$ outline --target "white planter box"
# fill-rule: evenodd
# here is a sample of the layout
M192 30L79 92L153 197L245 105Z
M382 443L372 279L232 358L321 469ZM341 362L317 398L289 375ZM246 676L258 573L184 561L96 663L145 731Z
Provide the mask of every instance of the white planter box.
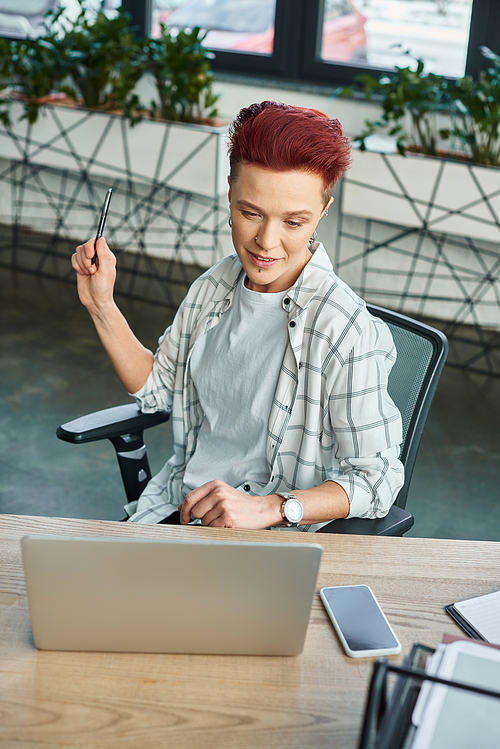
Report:
M499 330L500 323L500 169L425 157L355 151L353 155L353 164L342 183L338 232L335 260L339 274L367 300L407 313L447 320L449 335L460 325Z
M431 157L410 155L403 157L399 153L385 154L354 150L351 169L348 173L345 186L343 208L345 214L383 221L405 226L421 227L424 223L435 232L443 232L496 242L500 241L500 168L475 165Z
M227 128L144 120L133 127L120 115L52 105L42 110L36 123L31 128L25 120L19 121L23 106L15 101L12 106L12 129L0 124L0 161L8 167L2 169L0 221L17 225L81 242L93 235L106 188L113 185L114 193L106 229L108 241L127 250L208 267L227 251L228 183Z
M155 181L172 188L211 197L227 193L228 161L226 151L227 127L211 127L199 125L144 120L133 126L120 115L60 106L50 106L42 109L37 121L31 128L25 120L19 121L23 106L15 101L12 105L12 132L0 123L0 157L11 159L27 158L31 163L80 172L84 170L88 175L113 178L126 176L138 181Z

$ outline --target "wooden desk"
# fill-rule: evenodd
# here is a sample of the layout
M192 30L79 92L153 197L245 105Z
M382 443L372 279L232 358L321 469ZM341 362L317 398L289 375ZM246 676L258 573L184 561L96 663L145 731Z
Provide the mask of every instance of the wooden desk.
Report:
M461 635L461 631L441 609L446 603L499 589L500 585L500 543L402 538L382 538L253 531L219 531L197 527L145 526L109 522L0 515L0 747L4 748L66 747L147 749L151 748L222 749L282 747L348 749L357 743L373 659L354 660L345 656L317 595L314 601L304 653L298 657L262 657L38 652L33 644L18 540L27 533L101 536L192 537L322 543L324 551L318 586L364 583L371 585L407 653L415 640L434 647L446 632Z

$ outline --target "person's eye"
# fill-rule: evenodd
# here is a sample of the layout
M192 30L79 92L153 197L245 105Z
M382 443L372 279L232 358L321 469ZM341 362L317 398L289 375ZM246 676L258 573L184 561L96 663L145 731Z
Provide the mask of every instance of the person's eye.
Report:
M289 220L289 221L286 222L289 227L292 228L299 228L303 225L299 222L297 222Z
M254 218L258 217L258 214L254 212L250 211L242 211L242 213L245 217L250 218Z

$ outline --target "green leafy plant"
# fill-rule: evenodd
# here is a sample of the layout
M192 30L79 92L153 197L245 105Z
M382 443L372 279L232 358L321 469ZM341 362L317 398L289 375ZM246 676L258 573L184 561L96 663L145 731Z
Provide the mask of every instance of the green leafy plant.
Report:
M51 101L50 95L58 91L90 109L119 110L134 124L144 116L144 109L136 92L137 83L147 71L154 76L159 100L151 103L151 117L184 122L195 122L215 117L217 96L212 91L213 77L210 63L211 53L203 47L199 28L170 34L162 25L159 39L135 40L131 32L129 16L120 9L112 18L104 14L104 0L97 14L88 12L82 0L78 0L80 8L77 18L71 21L63 9L48 12L45 18L45 33L37 40L0 41L0 120L8 125L10 101L7 96L8 90L24 102L24 116L32 124L36 121L40 108Z
M0 120L5 126L9 126L11 124L10 115L10 108L11 102L7 95L10 81L9 78L9 70L10 48L8 43L4 38L0 38Z
M365 122L365 130L356 138L360 143L360 149L365 150L365 138L377 132L383 131L396 138L397 147L400 153L404 154L409 142L417 142L420 151L425 154L437 155L438 141L449 137L450 129L438 129L436 123L437 119L436 114L446 112L451 101L446 78L432 73L424 74L424 62L419 58L415 71L409 67L396 67L396 72L377 78L369 74L361 74L356 77L356 81L361 84L364 95L370 100L374 96L381 97L382 115L380 119ZM341 95L352 95L352 89L342 89ZM406 124L409 118L414 133L409 132Z
M114 17L110 18L105 14L102 7L94 18L90 16L83 5L83 0L79 0L81 10L75 21L67 25L61 43L66 70L74 85L65 85L62 90L77 101L81 100L86 107L104 109L120 109L131 115L133 111L140 109L138 96L132 92L144 71L144 58L141 45L133 39L130 28L129 16L120 9Z
M456 105L457 114L451 133L462 141L470 151L472 160L477 163L491 165L500 165L500 57L486 47L481 47L482 54L492 64L486 70L481 72L477 81L470 76L466 76L453 83L450 88L450 94Z
M55 32L50 30L50 22L57 23L62 13L62 9L57 12L49 11L45 20L45 34L35 40L17 40L8 42L4 39L0 40L0 76L3 81L7 81L10 85L10 89L24 101L24 113L21 119L26 118L32 124L36 121L40 109L43 105L45 100L57 87L62 81L66 74L66 64L61 54L60 43Z
M146 40L145 49L147 60L147 67L154 77L159 100L159 106L152 101L152 115L168 120L188 122L199 121L205 117L211 118L217 116L216 102L218 98L212 91L213 76L210 63L211 54L202 45L203 38L200 34L200 29L196 27L189 31L181 30L175 34L168 31L162 24L160 38Z

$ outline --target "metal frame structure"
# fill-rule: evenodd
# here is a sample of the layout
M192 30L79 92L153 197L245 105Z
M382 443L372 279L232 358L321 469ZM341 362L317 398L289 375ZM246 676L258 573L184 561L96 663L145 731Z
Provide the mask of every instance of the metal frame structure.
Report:
M170 291L176 280L185 288L194 274L181 268L207 269L225 253L224 244L229 242L227 198L220 192L220 134L201 128L194 134L200 136L180 156L175 141L180 137L172 123L158 123L161 132L145 131L146 138L151 133L156 135L156 151L152 143L147 166L133 152L130 129L122 117L82 111L72 112L70 125L59 107L50 107L39 128L0 128L0 221L5 227L0 245L0 265L58 278L71 277L68 249L85 240L94 232L105 192L112 186L113 196L106 228L106 238L113 249L122 249L123 265L129 272L123 294L175 306L181 301ZM202 152L209 152L208 180L203 186L194 177ZM83 145L83 136L89 133L90 125L96 126L91 141ZM40 134L50 127L50 137L43 139ZM192 192L182 187L193 183ZM173 279L170 275L173 266L177 269Z
M430 322L444 332L450 342L449 364L485 374L500 376L500 249L493 242L451 233L442 229L441 225L449 218L463 217L478 222L473 210L478 206L487 211L489 218L482 220L500 234L500 218L493 203L500 193L500 188L489 192L480 189L477 199L464 194L461 206L452 209L437 205L436 194L443 167L443 161L427 199L418 199L408 193L399 180L399 189L386 189L370 183L361 184L347 175L337 194L337 234L335 256L335 269L359 295L368 301ZM354 220L345 212L345 192L352 185L383 194L401 206L394 209L395 223L357 216ZM415 218L412 226L397 224L398 213L410 208ZM386 154L379 154L390 170L395 172ZM473 180L473 165L462 164L461 168L468 169ZM444 314L435 314L440 307Z
M59 108L50 106L43 120L43 132L24 124L25 130L0 128L0 222L6 225L0 243L0 266L30 271L50 277L71 278L70 255L75 244L92 236L105 192L111 186L114 191L106 232L110 245L121 252L118 291L132 297L177 307L192 279L231 249L227 200L221 189L218 134L202 130L202 138L181 154L167 150L175 142L174 125L164 122L160 133L153 134L147 160L138 158L130 139L134 137L122 117L76 110L65 120ZM353 230L343 208L343 192L355 179L348 175L336 195L337 217L336 270L366 301L424 319L441 328L450 341L449 363L483 373L500 375L500 252L494 243L448 233L439 228L448 214L467 216L473 211L470 195L465 195L462 206L452 211L439 206L439 217L434 221L435 189L427 200L417 199L404 190L387 190L387 195L411 207L417 219L412 227L357 217ZM210 147L216 156L208 187L182 173L189 168L196 174L201 153ZM500 220L492 203L500 189L489 193L484 191L474 200L489 208L489 225L500 233ZM83 134L93 120L98 126L91 143L84 145ZM446 314L436 315L436 303L446 306ZM380 192L382 188L370 182L363 188ZM41 137L51 124L51 137ZM122 153L121 164L110 159ZM484 313L494 323L485 326ZM193 182L193 192L182 188ZM457 262L454 250L463 253ZM33 231L42 232L36 241Z

